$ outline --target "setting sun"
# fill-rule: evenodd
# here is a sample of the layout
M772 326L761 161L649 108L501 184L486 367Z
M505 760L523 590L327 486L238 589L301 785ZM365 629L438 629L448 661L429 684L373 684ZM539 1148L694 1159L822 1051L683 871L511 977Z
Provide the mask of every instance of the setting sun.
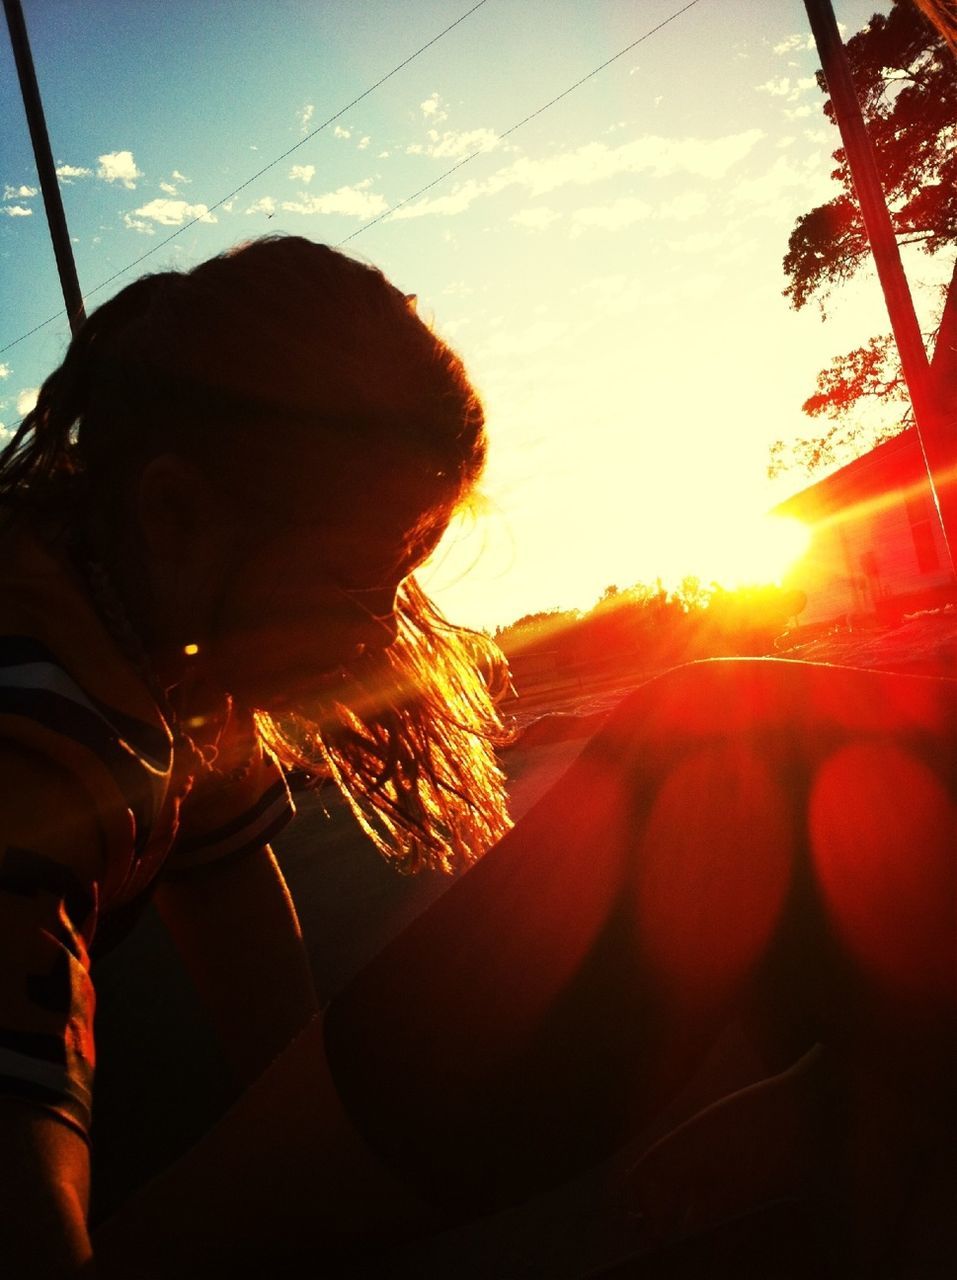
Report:
M764 514L754 517L742 516L729 512L727 518L717 520L706 530L698 529L695 544L682 549L686 553L689 567L682 576L692 575L709 584L714 583L727 589L756 585L779 584L791 566L807 550L810 540L810 529L798 520Z

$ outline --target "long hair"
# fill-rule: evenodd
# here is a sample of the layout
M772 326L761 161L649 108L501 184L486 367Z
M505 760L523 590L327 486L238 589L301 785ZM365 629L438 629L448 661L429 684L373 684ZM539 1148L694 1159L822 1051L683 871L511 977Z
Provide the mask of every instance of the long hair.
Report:
M321 519L346 520L366 477L405 459L422 479L429 507L421 519L444 522L470 495L484 466L486 447L483 410L458 357L417 316L414 305L377 270L298 237L272 237L249 243L184 273L168 272L140 278L90 315L0 458L0 503L57 505L63 521L81 521L90 510L101 519L128 520L123 504L144 464L162 452L178 452L267 523L304 500ZM493 695L502 660L486 637L448 623L411 577L397 598L398 637L383 653L359 659L335 694L281 718L253 707L261 736L286 764L334 781L371 838L400 869L452 868L475 859L509 827L503 779L494 751L504 737ZM323 445L333 439L346 462L332 478L321 465Z

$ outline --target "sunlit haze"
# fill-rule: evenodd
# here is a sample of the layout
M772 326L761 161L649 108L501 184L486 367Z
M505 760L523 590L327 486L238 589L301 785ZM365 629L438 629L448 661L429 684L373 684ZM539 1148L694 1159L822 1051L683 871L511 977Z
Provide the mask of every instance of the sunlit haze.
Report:
M772 487L766 477L769 444L807 431L800 407L828 359L887 327L877 282L867 273L841 292L825 325L813 307L795 315L784 300L781 262L795 218L833 193L830 154L839 144L813 77L818 64L799 0L701 0L514 133L514 126L682 8L678 0L491 0L315 136L309 134L470 8L441 0L396 6L378 1L129 4L126 0L24 0L81 283L93 307L142 271L192 265L237 241L264 233L291 232L338 244L382 267L461 353L486 404L492 452L479 504L455 526L430 571L429 582L449 616L486 627L550 607L587 607L606 586L697 578L726 585L779 576L799 549L791 530L761 524L762 514L796 485ZM63 351L68 336L12 60L5 40L0 57L3 112L0 351L0 419L10 431ZM837 17L848 34L888 3L836 0ZM474 151L475 158L396 209ZM245 181L286 152L285 158L225 201ZM931 308L934 297L918 288L917 307Z

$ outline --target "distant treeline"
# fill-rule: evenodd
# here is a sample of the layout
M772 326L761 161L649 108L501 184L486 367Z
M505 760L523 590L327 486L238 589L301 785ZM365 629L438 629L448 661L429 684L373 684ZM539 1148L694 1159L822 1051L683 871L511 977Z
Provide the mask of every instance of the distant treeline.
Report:
M495 639L508 658L520 687L541 679L639 668L652 670L704 657L764 654L796 618L806 604L803 594L773 586L749 587L730 591L689 578L675 591L639 584L623 590L610 585L590 611L555 610L525 615L495 632Z

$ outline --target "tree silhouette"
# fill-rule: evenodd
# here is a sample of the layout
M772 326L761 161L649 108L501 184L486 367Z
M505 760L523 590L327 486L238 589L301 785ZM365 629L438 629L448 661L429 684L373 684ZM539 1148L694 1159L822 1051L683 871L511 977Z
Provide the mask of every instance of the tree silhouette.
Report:
M877 15L846 43L847 57L879 167L894 230L900 245L917 245L931 256L957 247L957 66L942 36L909 0L896 0L888 15ZM818 375L816 391L802 405L808 416L830 420L820 436L787 443L779 440L771 447L770 475L795 466L810 473L862 445L861 427L849 415L866 398L906 404L906 393L895 345L889 335L879 335L837 358ZM783 265L789 282L784 292L795 311L815 300L825 317L833 289L851 279L869 258L869 248L844 149L832 153L837 166L831 173L842 189L833 199L803 214L794 226ZM938 329L925 337L933 341L932 374L940 392L957 389L957 269L943 297ZM908 424L905 412L897 426L867 440L872 445ZM824 113L836 124L833 104L827 99ZM827 92L823 72L817 71L818 87Z

